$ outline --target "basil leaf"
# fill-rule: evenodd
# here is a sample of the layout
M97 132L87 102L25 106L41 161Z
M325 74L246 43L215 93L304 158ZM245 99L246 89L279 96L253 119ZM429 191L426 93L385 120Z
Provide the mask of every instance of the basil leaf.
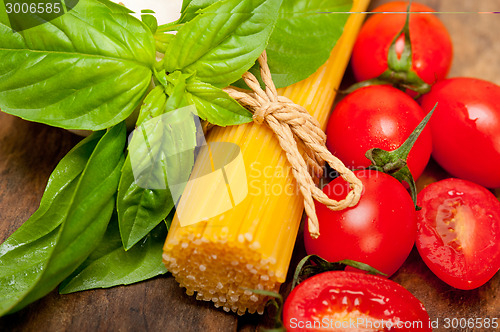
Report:
M184 23L188 22L198 15L199 11L211 5L220 0L185 0L183 3L181 11L181 16L179 20L178 19L178 23Z
M235 125L250 122L252 121L252 114L233 99L224 91L207 83L202 82L198 80L190 80L186 86L186 98L189 104L195 104L199 117L213 124L220 126Z
M166 105L167 98L165 94L163 86L157 86L152 90L151 90L144 100L140 110L138 118L136 122L137 126L141 125L145 121L149 120L164 113Z
M79 268L60 285L59 292L64 294L96 288L106 288L121 285L127 285L148 279L167 272L167 270L162 262L162 249L167 233L167 228L165 223L161 223L153 230L139 243L127 251L123 249L116 215L111 221L104 237L96 249Z
M155 16L150 14L154 14L154 11L150 10L142 10L141 13L141 19L146 25L150 30L153 34L155 34L158 28L158 24L157 20Z
M10 26L10 20L9 16L6 11L7 10L0 10L0 24L1 24L5 25ZM5 6L4 0L0 0L0 6L2 6L2 9L6 7Z
M143 23L128 14L128 9L104 0L81 0L74 9L51 21L19 33L13 33L8 26L0 24L0 108L5 112L30 120L64 128L97 130L107 128L120 122L129 116L145 94L149 86L155 59L155 47L153 35Z
M125 145L126 133L125 124L121 123L106 132L98 142L83 169L83 162L90 151L92 142L102 133L96 133L80 145L62 161L51 178L46 192L47 198L42 199L42 205L27 223L1 246L0 255L0 284L2 291L0 295L0 315L13 312L46 295L81 264L93 250L104 233L114 207L115 195L124 158L123 151ZM59 172L65 168L69 168L66 172Z
M166 111L172 111L187 105L186 96L186 80L191 78L193 76L190 74L182 74L179 70L165 77L166 85L166 92L169 96L166 105Z
M9 292L9 284L17 284L21 285L34 283L38 275L36 271L43 266L48 259L57 240L59 228L64 219L64 213L68 208L68 197L73 193L88 160L97 143L102 136L101 132L92 135L83 140L68 153L59 163L51 175L38 209L22 226L0 245L0 287L3 291L0 296L0 312L4 313L9 302L16 292Z
M167 75L163 72L156 73L156 77L165 88L165 92L169 95L166 105L166 110L169 111L188 105L194 105L198 116L203 119L220 126L235 125L250 122L252 121L252 114L221 89L197 80L193 74L184 74L179 71L176 71Z
M196 125L191 113L181 109L162 115L157 114L161 111L170 111L167 106L169 101L175 98L175 93L166 100L162 95L162 88L156 87L146 99L148 105L142 109L140 115L141 122L133 134L129 146L129 154L123 169L119 187L117 205L120 229L123 245L126 251L131 248L161 222L171 210L178 195L172 196L172 189L177 193L181 190L180 185L188 180L194 161L194 150L196 146ZM176 190L168 186L173 180ZM154 115L150 120L142 121Z
M192 113L183 108L154 118L142 124L134 131L128 147L130 158L136 184L144 188L157 189L163 189L168 188L168 182L173 181L172 184L178 184L186 181L189 176L186 171L191 169L194 161L194 150L196 146L196 133L197 127Z
M35 282L39 276L38 270L43 268L51 253L59 235L60 226L65 217L64 213L70 207L68 198L73 193L90 156L103 133L97 132L83 140L68 153L59 163L51 175L37 211L16 231L5 241L0 246L0 287L2 291L0 295L0 314L4 313L15 299L16 292L22 291L23 285L29 285Z
M340 37L348 17L348 12L352 6L352 0L288 0L280 7L278 20L271 36L266 50L269 66L275 86L279 88L288 86L298 82L310 76L329 58L331 51ZM257 62L250 70L259 80L263 86L260 74L260 67ZM242 79L232 84L236 87L249 89Z
M170 190L168 188L162 189L152 189L144 188L138 185L135 180L129 155L126 160L123 168L118 191L117 208L119 218L122 247L127 251L132 248L151 231L167 216L174 206ZM143 177L154 175L151 173L143 175L142 181L150 180Z
M97 0L99 3L107 7L111 12L116 13L120 13L127 14L134 13L134 12L123 5L120 4L109 0ZM77 2L77 4L82 1L80 0L69 0L70 1L73 3ZM66 2L66 5L68 5L68 0L64 1ZM70 7L74 7L74 4L73 5Z
M275 28L270 38L266 51L268 58L268 62L276 88L285 87L309 77L329 58L331 51L340 37L349 14L342 12L349 12L352 6L352 0L286 0L281 6Z
M177 70L184 72L195 72L198 79L218 87L224 87L239 79L253 64L265 48L277 18L279 8L282 0L222 0L204 9L192 20L181 27L175 37L170 43L166 52L169 56L165 60L165 68L167 72L173 72Z
M160 53L165 54L166 51L170 42L174 37L174 35L169 33L157 32L154 35L156 51Z
M189 5L194 1L197 1L195 0L183 0L181 7L181 13L184 13ZM217 1L219 0L215 0L213 1ZM209 1L211 0L207 0Z

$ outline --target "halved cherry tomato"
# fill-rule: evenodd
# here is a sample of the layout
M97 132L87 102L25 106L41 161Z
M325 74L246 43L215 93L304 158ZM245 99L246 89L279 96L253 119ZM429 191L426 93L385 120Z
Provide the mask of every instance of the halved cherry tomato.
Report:
M387 61L388 51L393 39L404 26L408 2L402 1L395 1L380 6L372 11L379 12L400 12L396 13L375 14L368 18L361 29L354 46L351 61L354 74L357 80L361 81L377 77L387 69ZM411 14L409 28L412 47L412 68L422 80L429 84L445 78L451 66L453 52L451 40L448 31L438 18L431 14ZM435 12L430 8L412 1L411 12ZM396 44L396 50L399 56L404 48L404 36L400 36Z
M418 232L416 245L423 260L436 276L453 287L461 289L472 289L480 286L487 282L500 268L500 203L493 194L483 187L466 180L451 178L430 184L418 194L418 203L422 208L418 213Z
M425 116L424 111L411 97L399 90L390 86L382 85L378 85L360 88L351 93L338 103L330 117L326 130L327 138L327 148L349 168L357 168L368 167L371 163L365 156L366 151L372 148L380 148L386 150L395 150L407 139ZM415 143L408 157L408 167L416 180L422 173L431 155L432 145L430 129L426 127Z
M418 331L431 331L429 317L422 303L408 291L398 284L386 278L355 272L339 271L323 272L307 279L296 287L289 295L286 300L283 313L283 322L288 331L390 331L395 330Z
M454 176L472 181L488 188L495 188L500 187L500 86L487 81L471 78L453 78L439 82L433 86L430 92L422 97L421 104L424 111L430 111L437 101L438 105L429 123L432 135L433 149L433 157L444 169Z
M315 204L320 228L320 236L315 239L310 236L307 224L304 233L306 251L309 255L314 254L332 262L348 259L357 261L367 264L384 273L391 275L403 264L413 247L416 235L416 214L414 204L404 186L394 178L384 173L371 170L361 170L353 173L363 182L364 189L359 203L354 207L338 211L332 211L322 204ZM348 183L340 177L335 179L322 189L328 197L338 200L345 198L350 189Z

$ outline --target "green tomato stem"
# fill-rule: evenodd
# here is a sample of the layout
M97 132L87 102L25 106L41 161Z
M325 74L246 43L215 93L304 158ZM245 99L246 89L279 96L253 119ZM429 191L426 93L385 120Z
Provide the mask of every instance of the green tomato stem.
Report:
M383 172L392 176L401 182L407 182L410 188L410 193L416 209L420 209L417 205L416 199L417 195L415 181L407 165L408 156L415 143L430 119L437 106L437 102L432 110L428 113L415 129L400 147L392 151L388 151L378 148L373 148L367 151L365 155L372 163L369 168Z
M389 84L403 91L411 90L417 93L416 98L430 91L431 85L422 80L412 68L412 58L413 52L410 37L410 31L409 27L410 17L410 5L408 5L405 23L403 27L392 40L387 56L387 61L388 69L384 71L381 75L376 78L357 83L348 88L345 92L349 93L359 88L367 86ZM396 51L396 44L398 40L403 34L404 38L404 49L399 57Z

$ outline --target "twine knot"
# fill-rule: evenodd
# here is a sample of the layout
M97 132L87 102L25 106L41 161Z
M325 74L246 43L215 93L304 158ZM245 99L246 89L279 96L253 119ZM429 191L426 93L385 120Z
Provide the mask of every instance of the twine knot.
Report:
M243 75L244 80L253 92L233 87L224 89L228 94L242 105L253 112L253 120L258 124L266 123L277 136L280 146L285 152L298 186L303 196L305 210L308 217L308 225L311 236L315 238L319 237L319 227L315 209L314 200L325 205L332 210L340 210L354 206L359 202L363 186L360 180L337 158L330 153L326 147L326 135L321 129L318 121L303 107L294 103L289 99L283 96L279 96L272 80L267 60L265 51L258 59L261 69L261 74L266 90L262 89L258 80L254 75L248 72ZM342 176L350 185L350 190L345 199L338 201L330 199L315 184L313 176L320 177L323 173L323 165L325 161ZM305 151L304 155L300 152L297 140Z
M254 123L255 122L260 125L260 124L264 123L266 117L278 111L284 107L281 103L277 102L269 102L260 107L256 108L253 116Z

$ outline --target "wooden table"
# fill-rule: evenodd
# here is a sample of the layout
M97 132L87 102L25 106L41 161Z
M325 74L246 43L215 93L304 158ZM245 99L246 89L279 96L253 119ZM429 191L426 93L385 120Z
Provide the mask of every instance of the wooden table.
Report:
M135 285L102 290L94 290L61 296L54 292L14 314L0 318L0 331L190 331L254 331L265 319L256 315L236 316L214 308L211 304L188 297L168 274ZM27 122L0 112L0 243L4 240L26 220L36 209L51 171L70 148L78 142L79 138L63 130ZM414 250L405 264L391 279L401 284L423 302L432 319L457 318L500 317L500 272L484 286L472 291L459 291L448 286L432 274ZM455 50L454 62L450 76L471 76L485 79L500 84L500 44L497 39L500 28L500 16L492 14L441 14L440 17L451 33ZM467 0L419 0L439 11L500 11L500 4L498 0L471 1ZM448 176L432 162L424 178L419 183L419 187L431 180ZM304 254L303 243L299 240L295 249L293 267ZM375 0L372 4L372 8L384 2ZM288 287L284 285L284 293Z

